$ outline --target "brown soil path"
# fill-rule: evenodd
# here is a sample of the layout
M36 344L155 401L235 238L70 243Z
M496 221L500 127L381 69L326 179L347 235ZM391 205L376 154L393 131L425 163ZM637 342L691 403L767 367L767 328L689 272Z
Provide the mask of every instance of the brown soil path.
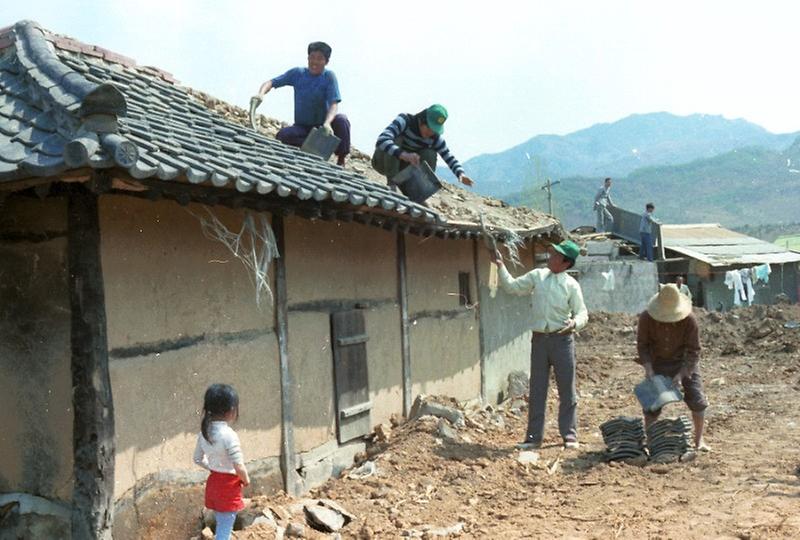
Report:
M701 366L710 403L707 439L713 450L688 463L639 466L604 462L599 424L615 416L640 414L631 389L643 374L635 362L635 318L597 313L578 340L581 450L563 451L553 422L556 399L552 385L547 435L538 463L520 464L513 446L523 435L527 411L515 412L508 407L491 410L467 410L467 427L457 431L460 440L453 442L437 437L438 418L425 417L393 429L387 442L374 445L369 454L377 465L377 474L363 480L335 479L310 495L334 499L357 517L340 532L342 538L436 537L437 530L457 526L459 538L760 538L800 538L800 329L784 328L786 321L800 321L800 307L749 308L727 316L699 312L704 348ZM274 531L261 525L236 533L238 539L275 538ZM291 501L285 497L254 499L256 506L288 508ZM683 403L666 408L666 416L686 413ZM331 538L307 528L309 538Z

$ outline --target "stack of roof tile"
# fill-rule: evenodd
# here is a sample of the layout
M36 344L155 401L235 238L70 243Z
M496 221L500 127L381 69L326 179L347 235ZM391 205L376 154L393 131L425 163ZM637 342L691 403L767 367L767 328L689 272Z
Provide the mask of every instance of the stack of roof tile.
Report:
M667 463L676 461L686 454L690 448L689 438L692 428L691 421L684 415L677 418L661 419L649 426L647 430L647 442L651 460L660 463Z
M603 423L600 427L606 448L606 459L612 461L634 459L646 457L645 446L645 436L642 419L638 417L627 417L621 416Z

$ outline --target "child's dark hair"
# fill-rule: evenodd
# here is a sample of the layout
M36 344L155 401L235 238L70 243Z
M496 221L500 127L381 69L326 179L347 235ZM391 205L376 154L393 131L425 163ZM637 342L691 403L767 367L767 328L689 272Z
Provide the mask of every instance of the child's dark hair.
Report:
M238 414L239 398L237 393L233 387L227 384L221 384L217 383L209 386L205 393L203 409L203 417L201 423L201 431L203 436L207 441L212 442L209 437L208 429L212 417L218 417L224 415L234 409L238 420Z

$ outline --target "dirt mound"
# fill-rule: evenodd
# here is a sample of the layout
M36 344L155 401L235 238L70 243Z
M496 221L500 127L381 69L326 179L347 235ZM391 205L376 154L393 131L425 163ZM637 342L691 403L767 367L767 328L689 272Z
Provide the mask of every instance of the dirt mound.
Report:
M627 538L660 537L684 539L714 537L763 538L800 538L800 515L796 512L800 486L797 452L800 442L800 353L780 350L800 343L800 306L755 307L724 313L697 311L704 348L700 366L709 400L707 438L713 450L686 463L636 465L605 461L600 425L611 418L642 414L631 389L644 375L635 361L635 316L593 312L577 343L580 451L564 451L557 431L557 392L551 383L544 445L539 451L523 454L513 447L524 436L528 405L521 398L496 406L463 405L445 396L428 397L429 402L459 410L465 420L460 427L441 418L428 415L406 422L381 425L355 467L370 462L366 475L346 472L310 493L309 498L334 500L353 514L353 520L337 532L343 538L544 538L548 537ZM257 512L268 508L280 526L304 523L297 509L302 500L281 495L252 499ZM235 539L275 538L274 529L262 524L235 533ZM686 406L681 403L666 406L664 416L687 414ZM335 538L333 534L316 531L305 522L306 538ZM726 352L735 346L740 352Z
M796 305L765 306L758 305L722 313L695 309L701 328L701 342L705 348L714 350L724 356L743 354L755 354L759 356L768 354L789 355L797 353L800 348L800 307Z

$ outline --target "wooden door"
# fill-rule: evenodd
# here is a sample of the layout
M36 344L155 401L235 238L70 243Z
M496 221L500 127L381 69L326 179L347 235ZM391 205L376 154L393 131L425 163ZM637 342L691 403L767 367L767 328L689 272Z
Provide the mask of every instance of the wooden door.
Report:
M369 339L366 333L364 313L362 309L331 313L331 324L338 439L342 443L367 434L371 432L370 412L372 407L369 391L366 343Z

